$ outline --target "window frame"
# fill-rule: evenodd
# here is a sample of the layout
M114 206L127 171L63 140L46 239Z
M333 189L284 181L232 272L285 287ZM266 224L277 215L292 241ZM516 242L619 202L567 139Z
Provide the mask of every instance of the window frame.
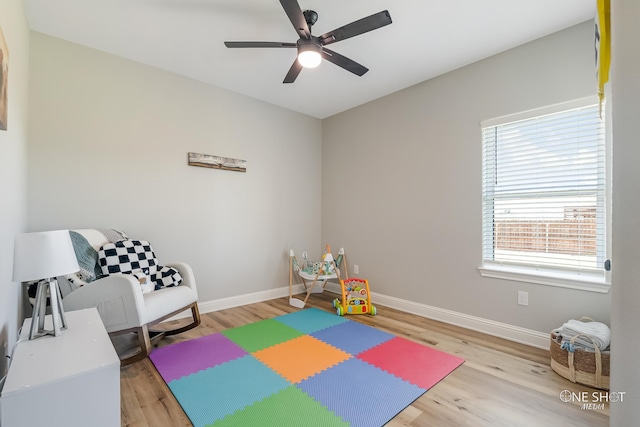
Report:
M494 278L566 288L590 291L600 293L606 293L610 290L611 282L611 272L603 267L595 273L582 271L576 272L565 271L542 267L508 264L503 264L498 261L494 262L486 261L484 251L484 221L485 203L484 198L485 184L483 176L482 181L482 202L481 265L477 268L482 277ZM483 130L488 127L497 126L579 108L596 105L600 102L597 96L592 96L508 115L481 121L480 126L482 161L482 174L485 170ZM605 138L604 143L605 182L604 189L604 258L608 259L611 252L611 160L610 115L605 108L604 127Z

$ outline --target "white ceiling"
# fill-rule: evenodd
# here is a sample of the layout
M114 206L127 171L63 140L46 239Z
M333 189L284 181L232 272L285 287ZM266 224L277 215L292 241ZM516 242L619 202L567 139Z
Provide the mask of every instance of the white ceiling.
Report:
M298 0L302 9L314 9L320 16L312 31L314 35L319 35L382 10L389 10L393 24L331 45L331 49L360 63L371 70L360 78L326 61L315 69L304 69L293 84L282 84L283 79L295 59L296 49L227 49L223 41L262 41L295 42L298 37L279 2L274 0L25 0L30 29L169 71L319 118L324 118L516 46L593 18L595 11L595 0L350 0Z

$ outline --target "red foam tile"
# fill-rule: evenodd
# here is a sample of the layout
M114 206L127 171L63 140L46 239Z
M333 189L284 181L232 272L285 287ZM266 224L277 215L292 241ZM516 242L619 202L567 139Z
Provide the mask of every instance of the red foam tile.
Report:
M464 359L449 354L405 339L400 337L396 337L359 355L358 358L419 387L429 389L452 371L463 363Z

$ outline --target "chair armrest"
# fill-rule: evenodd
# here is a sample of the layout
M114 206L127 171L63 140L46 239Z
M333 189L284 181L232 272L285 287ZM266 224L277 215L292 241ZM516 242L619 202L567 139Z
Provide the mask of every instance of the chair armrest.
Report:
M114 332L142 326L147 323L147 314L142 292L139 282L134 276L123 274L113 274L86 284L73 291L64 297L62 301L65 310L70 311L92 307L96 307L108 332Z
M182 277L183 281L179 286L186 286L192 289L197 297L197 289L194 275L192 269L189 264L182 262L172 262L174 263L164 264L166 266L175 268L179 272Z

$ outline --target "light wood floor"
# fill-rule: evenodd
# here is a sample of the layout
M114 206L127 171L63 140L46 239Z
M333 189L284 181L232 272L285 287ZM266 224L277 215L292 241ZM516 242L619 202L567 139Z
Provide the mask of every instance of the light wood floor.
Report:
M464 364L414 402L386 425L391 427L400 426L609 426L609 407L596 411L581 408L582 404L561 402L560 391L567 390L577 393L596 390L569 382L550 370L548 352L377 305L378 316L358 315L350 316L351 319L464 358ZM147 359L121 369L121 396L122 426L175 427L192 425L151 362ZM156 345L161 346L225 330L298 310L288 304L288 297L202 315L202 325L178 336L164 338ZM307 305L334 312L331 302L335 294L325 293L311 296Z

